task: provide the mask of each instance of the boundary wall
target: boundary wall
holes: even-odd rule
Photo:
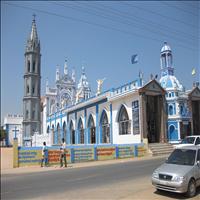
[[[67,163],[74,163],[92,161],[118,159],[136,157],[140,157],[144,156],[147,152],[145,145],[141,143],[142,144],[112,145],[85,145],[69,146],[71,147],[66,146],[66,155]],[[16,139],[13,146],[13,167],[21,167],[26,166],[41,165],[42,151],[42,147],[18,147]],[[59,165],[60,161],[60,146],[52,146],[48,148],[48,162],[49,166],[54,165]]]

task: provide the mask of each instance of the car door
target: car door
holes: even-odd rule
[[[195,145],[200,146],[200,137],[197,137],[195,143]]]

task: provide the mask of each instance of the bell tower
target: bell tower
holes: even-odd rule
[[[173,77],[174,73],[173,62],[172,56],[172,52],[170,46],[166,43],[168,42],[164,42],[164,44],[161,50],[160,57],[161,71],[161,75],[162,77],[168,75],[172,75]]]
[[[31,136],[39,132],[40,134],[41,126],[41,121],[40,117],[41,111],[40,104],[41,72],[41,65],[40,42],[38,38],[35,19],[35,15],[33,15],[32,25],[31,32],[27,41],[25,52],[25,59],[24,80],[24,87],[23,108],[23,145],[31,145]]]

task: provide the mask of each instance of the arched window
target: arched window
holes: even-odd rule
[[[26,119],[30,118],[29,117],[29,112],[30,111],[26,110]]]
[[[173,115],[173,106],[171,105],[170,104],[168,109],[169,111],[169,115]]]
[[[35,87],[33,85],[32,89],[32,93],[33,95],[35,91]]]
[[[66,122],[64,122],[63,125],[63,137],[67,143],[67,131]]]
[[[119,134],[122,135],[130,134],[131,132],[131,121],[129,119],[127,111],[125,107],[125,106],[122,105],[120,109],[118,117],[119,129]]]
[[[33,61],[33,65],[32,70],[34,74],[35,71],[35,61]]]
[[[110,143],[110,125],[109,127],[108,119],[107,115],[105,111],[103,111],[102,114],[100,124],[101,122],[102,137],[102,143]]]
[[[55,134],[54,125],[52,125],[52,143],[55,144]]]
[[[71,144],[75,144],[75,132],[72,120],[70,123],[70,132],[71,138],[70,136],[71,140]]]
[[[48,124],[47,131],[45,132],[49,133],[49,129],[50,129]]]
[[[29,92],[29,85],[27,85],[27,95]]]
[[[90,140],[89,143],[94,144],[96,143],[96,130],[93,117],[92,116],[91,114],[89,117],[88,124],[89,132],[89,136]]]
[[[61,135],[60,130],[60,124],[58,122],[57,127],[57,144],[61,144],[61,136],[60,133]]]
[[[32,120],[36,119],[35,118],[35,110],[33,110],[32,113]]]
[[[80,117],[78,125],[79,136],[79,140],[80,144],[84,144],[84,131],[82,119]]]
[[[27,70],[29,73],[30,71],[30,61],[28,59]]]

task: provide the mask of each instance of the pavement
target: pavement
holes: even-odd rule
[[[112,160],[94,161],[77,163],[69,163],[67,167],[68,168],[73,168],[88,167],[92,166],[105,165],[121,163],[126,162],[131,162],[135,161],[135,162],[143,160],[150,160],[153,158],[150,156],[146,156],[142,157],[136,157],[132,158],[116,159]],[[46,171],[55,170],[61,170],[65,168],[60,168],[60,166],[59,165],[55,165],[53,166],[45,167],[35,166],[31,166],[15,168],[7,168],[1,169],[1,174],[17,174],[30,173]],[[155,157],[159,159],[160,158],[164,156],[162,156]]]

